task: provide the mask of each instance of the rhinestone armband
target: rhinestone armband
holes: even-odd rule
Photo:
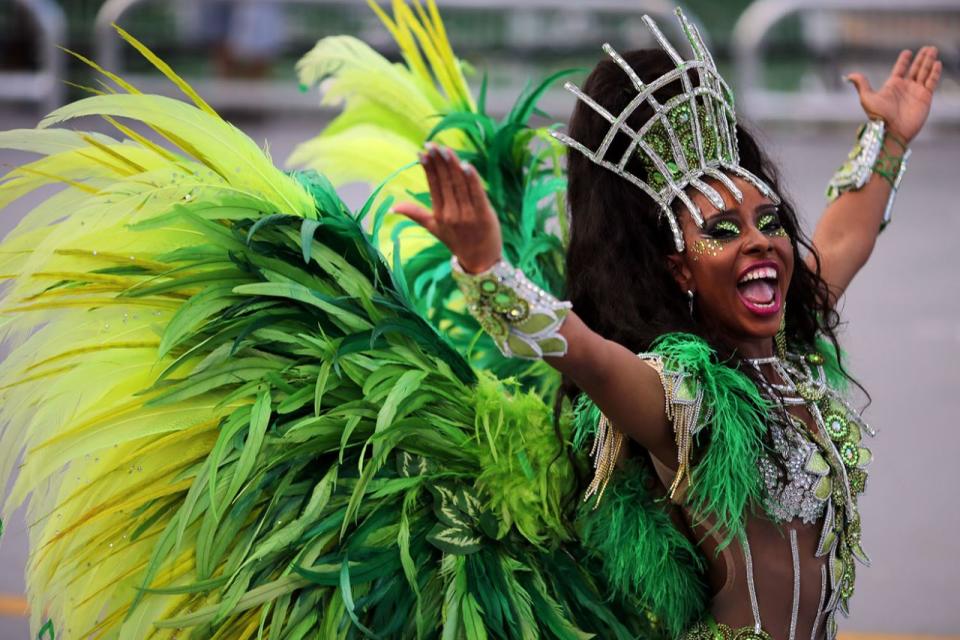
[[[528,280],[522,271],[501,260],[482,273],[472,274],[465,273],[455,257],[451,261],[453,277],[464,295],[470,312],[491,337],[504,356],[528,359],[539,359],[545,356],[564,356],[567,350],[567,341],[558,331],[572,305],[569,301],[560,301]]]
[[[902,156],[898,158],[892,157],[885,153],[883,147],[885,139],[885,126],[882,120],[871,120],[860,128],[857,141],[845,162],[829,182],[826,196],[831,203],[844,193],[861,189],[868,181],[873,173],[879,174],[891,184],[892,189],[881,221],[880,232],[888,225],[892,217],[893,204],[911,152],[905,148]]]

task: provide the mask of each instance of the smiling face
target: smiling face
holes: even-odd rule
[[[670,257],[675,277],[683,291],[693,290],[697,317],[718,330],[744,357],[761,357],[773,354],[772,338],[777,334],[784,311],[784,304],[794,268],[793,246],[781,223],[778,208],[750,184],[736,177],[731,178],[744,195],[740,204],[718,183],[711,183],[724,197],[725,210],[719,211],[699,192],[691,190],[690,195],[705,217],[704,228],[699,228],[687,211],[682,209],[679,217],[686,247],[685,252]]]

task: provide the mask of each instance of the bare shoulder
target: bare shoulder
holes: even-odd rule
[[[675,448],[671,424],[667,417],[662,371],[659,361],[634,353],[620,344],[594,334],[594,338],[588,341],[589,348],[573,355],[575,362],[568,362],[565,371],[598,407],[604,416],[621,432],[662,459],[669,460],[674,456]]]

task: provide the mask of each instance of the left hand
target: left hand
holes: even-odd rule
[[[908,143],[917,135],[928,117],[934,92],[940,81],[942,70],[942,62],[938,60],[938,50],[932,46],[925,46],[919,50],[915,58],[908,49],[901,52],[888,78],[878,90],[874,91],[866,77],[859,73],[850,73],[847,78],[857,89],[862,107],[870,118],[879,118],[885,121],[888,130]]]

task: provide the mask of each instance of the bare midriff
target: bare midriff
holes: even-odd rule
[[[823,610],[830,598],[826,556],[817,558],[815,554],[823,520],[805,525],[798,518],[779,525],[765,516],[759,506],[747,517],[745,526],[746,542],[734,540],[718,553],[721,537],[719,532],[709,533],[709,525],[694,525],[688,509],[680,506],[691,540],[702,551],[707,562],[707,578],[711,594],[710,611],[716,622],[725,624],[735,629],[758,626],[776,640],[821,640],[826,637]],[[666,488],[671,484],[673,471],[651,456],[661,482]]]

